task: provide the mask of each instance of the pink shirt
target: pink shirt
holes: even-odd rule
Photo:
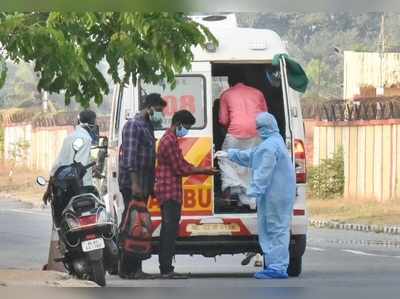
[[[252,138],[257,135],[256,126],[256,118],[257,114],[268,111],[266,101],[262,92],[254,88],[241,83],[238,83],[221,94],[219,120],[220,124],[228,129],[228,133],[237,138],[243,139]]]

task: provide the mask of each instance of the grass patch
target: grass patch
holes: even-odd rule
[[[362,199],[364,200],[346,199],[342,198],[325,200],[309,198],[307,202],[309,215],[311,218],[323,220],[341,221],[349,223],[379,225],[379,224],[400,225],[400,199],[394,200],[390,200],[381,202],[374,200]]]

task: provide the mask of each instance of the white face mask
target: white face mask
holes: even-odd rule
[[[149,117],[150,121],[154,124],[162,124],[163,120],[164,120],[164,116],[163,112],[156,111],[152,109],[152,111],[153,113],[149,115]]]

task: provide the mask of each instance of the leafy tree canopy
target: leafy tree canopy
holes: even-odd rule
[[[207,42],[218,43],[207,28],[189,19],[182,13],[151,12],[147,13],[133,12],[98,12],[74,13],[52,12],[48,13],[36,12],[27,13],[0,13],[0,44],[3,57],[17,63],[21,61],[32,63],[39,78],[37,87],[39,91],[45,90],[51,93],[65,92],[65,103],[69,104],[73,98],[86,108],[92,100],[97,104],[101,103],[104,95],[109,94],[109,85],[98,67],[101,62],[107,61],[107,72],[115,83],[128,84],[131,79],[134,84],[138,75],[146,82],[156,83],[163,78],[174,84],[174,74],[190,67],[193,56],[191,49],[194,45],[204,47]],[[0,87],[4,79],[3,62],[0,61]]]

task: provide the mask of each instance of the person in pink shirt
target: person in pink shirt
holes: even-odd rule
[[[267,102],[262,92],[257,89],[244,84],[244,79],[241,72],[235,72],[230,75],[228,81],[230,88],[224,91],[220,98],[219,123],[228,130],[221,150],[226,151],[231,148],[243,150],[252,148],[260,142],[256,128],[256,115],[262,112],[267,112]],[[241,205],[247,205],[252,209],[256,208],[255,199],[247,197],[246,193],[250,180],[250,174],[249,169],[238,165],[232,162],[227,159],[219,162],[221,173],[222,183],[223,199],[227,199],[234,195],[238,195]]]

